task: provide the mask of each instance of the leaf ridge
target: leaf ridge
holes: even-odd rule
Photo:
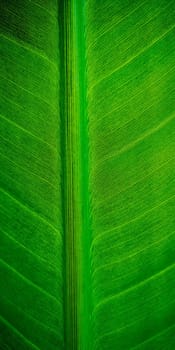
[[[50,331],[56,335],[58,335],[59,332],[60,338],[61,340],[61,334],[58,329],[55,329],[50,327],[39,320],[37,319],[29,313],[25,311],[21,308],[16,305],[13,301],[6,297],[3,297],[4,301],[5,299],[7,303],[13,305],[17,310],[23,314],[28,318],[31,320],[32,320],[38,324],[43,328],[44,328],[49,331]]]
[[[132,254],[128,254],[122,258],[118,260],[117,259],[109,263],[104,264],[99,266],[95,269],[93,271],[92,276],[94,276],[97,272],[98,271],[107,267],[112,266],[116,264],[120,264],[121,262],[126,261],[129,259],[138,255],[149,248],[155,245],[160,243],[161,242],[166,241],[167,239],[175,234],[175,231],[174,231],[169,234],[165,236],[164,236],[160,239],[153,242],[147,245],[143,248],[139,250],[137,250],[133,253]],[[126,240],[125,243],[129,241],[127,240]],[[137,237],[138,239],[138,236]],[[114,248],[114,245],[113,246]]]
[[[131,11],[125,16],[121,18],[118,22],[116,22],[107,29],[101,33],[96,37],[94,41],[93,40],[89,46],[88,45],[87,52],[88,52],[91,47],[95,46],[96,42],[104,35],[110,31],[111,31],[111,29],[115,28],[118,24],[122,23],[125,19],[129,17],[140,8],[144,6],[143,5],[148,1],[146,0],[144,3],[140,4]]]
[[[1,228],[0,232],[6,236],[11,240],[15,242],[15,244],[19,245],[20,247],[24,249],[32,255],[38,259],[46,263],[48,263],[46,264],[53,268],[55,267],[54,265],[50,264],[50,262],[38,254],[37,254],[31,250],[26,246],[16,239],[11,235],[3,230]]]
[[[134,290],[139,288],[140,287],[145,285],[149,282],[170,271],[170,270],[175,268],[175,263],[169,265],[167,265],[169,266],[160,271],[152,275],[148,278],[136,284],[135,285],[123,290],[124,291],[115,294],[115,295],[104,298],[102,301],[95,305],[93,312],[96,313],[99,308],[104,305],[113,300],[133,291]]]
[[[56,15],[55,17],[51,11],[50,11],[45,7],[39,4],[32,0],[28,0],[31,1],[29,2],[40,8],[47,12],[49,15],[55,19],[56,19]]]
[[[0,151],[0,155],[5,158],[10,162],[20,169],[21,169],[28,173],[33,175],[34,176],[38,178],[44,182],[48,183],[53,189],[57,189],[53,184],[46,179],[35,173],[28,169],[23,167],[11,159],[7,156],[5,155],[1,152]]]
[[[159,208],[170,201],[172,199],[175,197],[175,195],[172,195],[167,199],[163,201],[162,201],[157,205],[148,210],[141,214],[142,215],[137,216],[131,220],[128,221],[109,230],[103,231],[103,233],[98,235],[92,240],[91,249],[92,250],[94,245],[100,240],[101,240],[103,236],[104,236],[108,233],[110,233],[117,230],[122,228],[128,225],[129,224],[141,219],[142,218],[146,215],[158,208]]]
[[[135,99],[135,97],[139,96],[139,95],[143,94],[143,92],[141,88],[137,93],[134,94],[131,98],[127,99],[126,103],[123,104],[123,103],[111,110],[103,115],[102,116],[101,118],[97,120],[97,123],[100,122],[109,115],[116,111],[119,111],[123,109],[123,107],[127,106],[129,102],[130,102]],[[161,78],[153,81],[153,83],[149,84],[149,87],[157,86],[156,83],[161,82],[167,75],[171,73],[175,70],[175,66],[173,66],[170,70],[166,70],[166,71],[162,76],[161,74]],[[122,128],[133,120],[137,119],[138,118],[133,118],[122,125],[122,126],[117,129],[116,130],[116,131]],[[142,111],[144,112],[147,111],[150,107],[154,105],[154,102],[153,104],[148,106],[149,107]],[[126,85],[129,81],[130,82],[130,80],[126,82]],[[125,86],[125,84],[122,85]],[[174,90],[175,89],[171,90],[174,91]],[[157,99],[156,101],[158,101]]]
[[[20,201],[10,194],[5,190],[1,188],[0,189],[1,193],[2,192],[18,205],[20,206],[29,212],[34,216],[38,218],[38,219],[44,223],[57,233],[60,240],[61,242],[61,236],[60,231],[56,228],[44,218],[37,213],[33,210]]]
[[[139,345],[143,345],[149,342],[154,339],[155,339],[160,336],[164,334],[165,333],[166,333],[174,328],[175,328],[175,323],[172,325],[167,327],[160,332],[157,333],[153,336],[148,338],[144,341],[131,348],[130,350],[134,350],[138,348],[139,347],[141,346]]]
[[[44,55],[40,50],[33,47],[29,44],[21,40],[14,40],[16,39],[6,34],[2,33],[0,33],[0,36],[6,40],[11,42],[15,45],[23,48],[27,51],[31,52],[32,54],[36,55],[46,61],[50,64],[53,65],[58,71],[58,67],[55,62],[48,58],[46,54]]]
[[[132,183],[128,186],[123,189],[117,193],[117,196],[122,193],[124,193],[128,191],[128,190],[132,188],[136,185],[140,183],[146,179],[150,178],[150,176],[154,174],[158,171],[163,168],[169,163],[173,161],[175,161],[175,159],[174,157],[169,159],[162,164],[161,165],[150,172],[145,176],[144,177],[140,177],[139,180],[136,181]],[[108,201],[116,195],[111,194],[113,195],[103,198],[105,199],[98,202],[97,199],[95,203],[98,206],[102,204],[107,201]],[[97,206],[93,206],[94,209]]]
[[[35,94],[31,91],[18,84],[14,81],[10,79],[5,76],[0,75],[0,79],[1,78],[7,81],[8,81],[19,88],[23,91],[24,91],[31,95],[37,99],[43,102],[47,105],[53,110],[53,105],[49,104],[49,102],[41,97],[41,96]]]
[[[175,119],[175,112],[168,117],[166,119],[159,123],[157,127],[152,128],[148,131],[142,134],[142,136],[131,142],[132,143],[127,144],[123,147],[117,152],[110,154],[107,158],[107,156],[102,158],[99,162],[96,162],[97,167],[102,164],[106,161],[110,159],[110,160],[119,156],[122,154],[123,154],[136,146],[141,142],[145,140],[148,137],[152,135],[162,129],[174,119]]]
[[[95,340],[95,349],[97,349],[96,346],[99,341],[100,340],[101,340],[107,336],[115,334],[120,332],[124,330],[133,325],[138,323],[138,321],[144,321],[144,317],[140,318],[133,322],[128,323],[127,322],[125,326],[115,329],[109,332],[104,333]],[[174,305],[174,301],[169,303],[168,303],[162,307],[159,308],[159,310],[163,310],[167,305],[170,306]],[[132,350],[133,350],[133,348],[129,349]]]
[[[36,284],[31,280],[15,269],[4,260],[5,259],[0,258],[0,260],[1,264],[5,266],[6,268],[10,270],[15,274],[21,279],[28,284],[29,284],[34,288],[38,290],[38,291],[54,301],[54,302],[60,306],[61,305],[61,301],[57,299],[52,295],[45,290],[41,287]]]
[[[20,126],[20,125],[9,119],[0,113],[0,117],[5,121],[8,123],[9,123],[23,132],[29,135],[37,140],[42,143],[45,144],[55,151],[56,149],[53,145],[48,143],[42,139],[26,129]]]
[[[32,342],[32,341],[27,338],[18,330],[8,321],[5,319],[0,315],[0,319],[2,323],[3,323],[7,326],[16,334],[26,343],[31,346],[34,350],[42,350],[37,346]]]
[[[112,76],[112,75],[125,67],[133,61],[143,54],[148,50],[154,46],[158,41],[160,41],[166,37],[175,27],[175,25],[173,25],[166,31],[163,34],[159,36],[148,45],[145,47],[135,55],[130,58],[118,67],[108,74],[102,78],[98,80],[95,84],[91,86],[91,90],[92,90],[97,86],[103,81],[107,79]]]

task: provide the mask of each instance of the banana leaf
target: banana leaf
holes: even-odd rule
[[[166,350],[175,348],[175,284],[174,280],[175,264],[175,161],[174,157],[175,145],[175,74],[174,66],[175,58],[174,36],[175,32],[175,2],[159,1],[102,1],[92,0],[86,2],[87,51],[87,112],[89,128],[89,184],[91,220],[91,237],[90,252],[92,303],[91,307],[92,319],[91,323],[92,333],[90,349],[103,349],[107,350],[124,349]]]
[[[1,83],[1,136],[0,151],[1,155],[0,184],[1,252],[0,325],[0,348],[17,350],[28,349],[62,349],[64,341],[63,316],[63,241],[61,198],[61,143],[60,139],[59,84],[59,42],[58,9],[57,1],[33,1],[23,0],[9,1],[1,0],[1,63],[0,67]]]
[[[1,137],[0,148],[0,280],[0,350],[58,350],[175,350],[175,283],[174,279],[175,257],[175,72],[174,64],[175,60],[175,1],[157,0],[137,1],[103,0],[0,0],[1,22],[1,56],[0,73],[1,79],[0,106]]]

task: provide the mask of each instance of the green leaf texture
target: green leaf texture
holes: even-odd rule
[[[0,0],[1,10],[1,59],[0,69],[1,83],[0,202],[0,222],[1,226],[0,261],[1,280],[0,293],[0,350],[175,350],[175,136],[175,3],[171,0],[83,0]]]
[[[91,227],[91,246],[90,250],[92,294],[92,332],[90,349],[119,350],[171,350],[175,349],[175,174],[175,48],[174,44],[175,32],[175,1],[156,0],[148,1],[90,0],[86,2],[87,55],[87,109],[89,129],[89,180]]]
[[[58,7],[57,0],[7,0],[1,0],[1,62],[0,66],[1,84],[1,110],[0,114],[1,132],[0,155],[1,160],[0,177],[0,206],[1,240],[0,252],[1,258],[0,266],[1,274],[0,301],[0,348],[17,350],[32,349],[54,350],[63,348],[63,296],[62,245],[63,241],[62,225],[60,173],[61,162],[60,147],[59,85],[59,52]]]

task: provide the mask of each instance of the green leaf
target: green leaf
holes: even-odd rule
[[[160,1],[101,1],[91,0],[86,4],[87,48],[87,70],[88,88],[87,92],[89,129],[89,172],[92,226],[92,235],[90,252],[92,289],[92,333],[90,349],[104,349],[108,350],[121,349],[175,349],[175,307],[174,296],[175,286],[174,281],[175,257],[175,161],[174,157],[175,145],[175,72],[174,68],[175,52],[174,42],[175,26],[174,21],[175,9],[174,2]]]
[[[0,216],[1,228],[0,261],[1,277],[0,300],[0,349],[27,350],[31,349],[42,350],[175,350],[175,284],[174,280],[175,256],[175,75],[174,19],[175,13],[174,1],[158,0],[134,1],[108,0],[59,0],[1,0],[1,59],[0,70],[1,82],[0,105],[1,138],[0,149]]]
[[[1,253],[1,260],[0,264],[1,276],[0,308],[1,312],[0,325],[0,348],[21,350],[26,349],[62,349],[64,336],[63,327],[63,282],[62,259],[63,249],[62,220],[60,176],[61,162],[60,139],[59,91],[58,8],[57,1],[37,1],[19,0],[17,1],[1,1],[1,63],[0,68],[1,82],[1,139],[0,150],[1,158],[0,181]]]

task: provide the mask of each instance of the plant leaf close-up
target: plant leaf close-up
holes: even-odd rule
[[[0,111],[0,325],[0,350],[175,350],[175,344],[175,122],[175,1],[157,0],[102,0],[0,0],[1,21],[0,74],[1,78]]]
[[[92,1],[87,2],[86,10],[87,22],[87,94],[89,130],[89,178],[92,226],[90,252],[92,288],[92,324],[93,332],[92,349],[150,349],[175,349],[175,284],[174,280],[175,266],[175,161],[174,157],[175,145],[175,72],[174,68],[175,56],[174,38],[175,34],[175,9],[174,2],[160,1]]]
[[[0,194],[1,220],[1,267],[0,338],[0,348],[17,350],[24,349],[62,349],[64,335],[63,328],[63,246],[62,215],[60,175],[61,163],[60,139],[59,92],[59,48],[58,9],[57,0],[41,1],[31,1],[25,0],[9,1],[1,0],[1,7],[1,114],[0,118],[1,126],[1,166],[0,170],[1,186]]]

